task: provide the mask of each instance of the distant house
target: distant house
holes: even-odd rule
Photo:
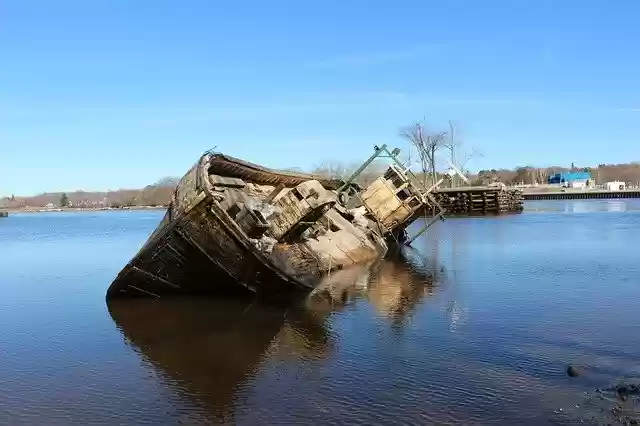
[[[589,187],[593,185],[593,180],[590,172],[586,171],[575,171],[571,172],[560,172],[553,175],[549,176],[548,181],[549,184],[560,184],[565,187],[580,188]]]
[[[55,207],[53,203],[48,203],[43,207],[48,208],[53,208]]]

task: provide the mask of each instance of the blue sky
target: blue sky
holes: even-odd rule
[[[467,165],[472,169],[559,164],[592,165],[640,160],[640,1],[427,1],[403,2],[341,1],[308,2],[254,1],[55,1],[4,0],[0,4],[0,195],[79,189],[101,190],[144,186],[166,175],[182,175],[202,152],[214,146],[227,153],[270,166],[310,168],[329,157],[352,163],[368,156],[374,143],[408,147],[397,135],[399,127],[424,117],[434,128],[444,126],[449,118],[458,122],[467,145],[484,153]]]

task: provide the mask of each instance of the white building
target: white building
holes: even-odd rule
[[[587,188],[587,181],[585,180],[575,180],[577,181],[572,181],[568,183],[568,187],[576,189],[583,189]]]
[[[609,191],[613,191],[624,190],[626,189],[626,184],[625,182],[615,181],[605,182],[605,189]]]

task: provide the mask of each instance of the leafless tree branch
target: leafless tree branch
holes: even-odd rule
[[[400,130],[400,136],[406,139],[416,148],[421,164],[422,170],[425,175],[425,184],[427,180],[427,176],[431,177],[432,183],[436,181],[436,153],[443,145],[445,141],[447,132],[434,132],[427,129],[424,121],[420,121],[405,127]]]

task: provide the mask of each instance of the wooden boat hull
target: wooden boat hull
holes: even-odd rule
[[[306,277],[305,281],[285,275],[282,268],[252,246],[240,228],[219,205],[212,195],[206,177],[208,163],[204,158],[187,173],[178,186],[174,200],[162,222],[143,247],[118,275],[107,291],[107,298],[145,296],[158,296],[168,294],[199,294],[237,291],[239,285],[249,290],[269,298],[287,298],[312,291],[315,277]]]
[[[253,291],[275,296],[309,291],[307,287],[288,278],[273,266],[258,258],[254,250],[244,244],[214,212],[216,207],[207,200],[203,200],[185,215],[173,221],[154,238],[119,274],[108,290],[107,297],[156,296],[175,293],[197,294],[235,290],[239,284]]]
[[[350,210],[338,203],[340,189],[349,186],[343,182],[295,172],[280,172],[220,154],[205,153],[178,183],[165,217],[142,248],[118,275],[107,291],[107,298],[231,292],[242,288],[269,299],[289,299],[309,294],[332,271],[370,262],[385,255],[388,247],[384,237],[395,236],[395,230],[406,225],[413,215],[425,202],[424,195],[411,184],[402,170],[392,167],[373,184],[363,191],[363,205]]]

